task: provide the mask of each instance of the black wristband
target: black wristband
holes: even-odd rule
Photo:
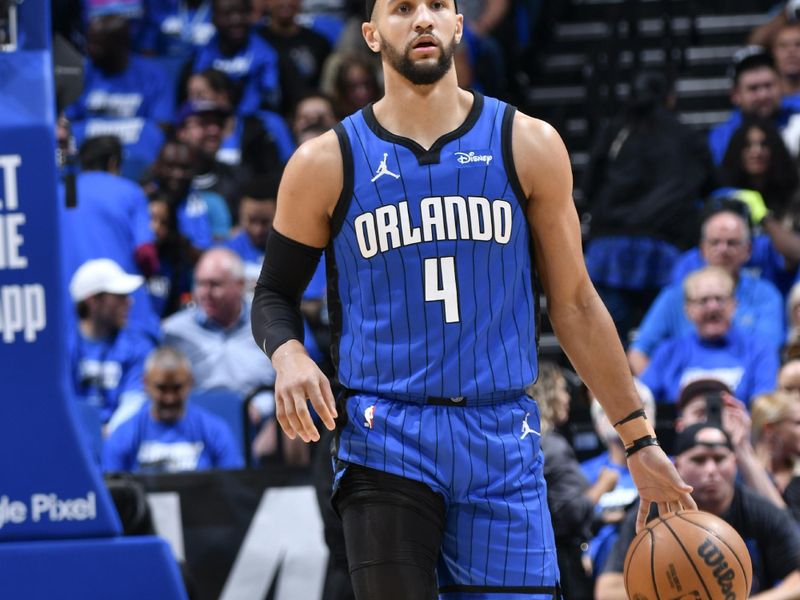
[[[650,446],[660,446],[659,442],[657,438],[653,436],[645,436],[634,441],[632,445],[626,448],[626,457],[630,457],[635,453],[644,448]]]
[[[614,423],[613,427],[617,427],[636,418],[643,417],[641,418],[647,419],[646,414],[643,408],[634,411],[622,419]]]

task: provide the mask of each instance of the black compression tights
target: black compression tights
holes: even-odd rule
[[[359,466],[351,465],[347,469],[336,495],[336,503],[342,518],[349,568],[356,600],[434,600],[438,594],[435,573],[441,543],[445,509],[442,497],[421,483]]]

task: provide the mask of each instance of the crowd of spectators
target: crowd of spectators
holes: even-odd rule
[[[98,410],[106,439],[101,465],[107,470],[169,471],[240,467],[272,461],[309,466],[309,448],[282,436],[275,424],[271,392],[275,371],[249,334],[249,304],[274,216],[281,170],[296,147],[381,95],[380,69],[359,38],[360,9],[342,1],[278,0],[87,0],[80,15],[72,15],[68,37],[86,57],[83,91],[73,103],[60,107],[57,137],[62,148],[78,147],[77,207],[61,202],[63,284],[73,396]],[[697,505],[729,520],[747,540],[757,573],[754,594],[779,585],[784,598],[800,598],[800,170],[800,24],[791,1],[731,56],[731,115],[704,138],[679,122],[671,80],[659,72],[636,73],[627,106],[597,133],[582,182],[587,269],[616,324],[649,417],[676,413],[674,453],[680,474],[694,487]],[[540,404],[546,477],[565,590],[570,598],[623,598],[620,573],[637,497],[620,442],[598,404],[572,373],[545,362],[531,393]],[[501,24],[522,4],[532,11],[539,2],[462,1],[468,31],[456,58],[460,84],[501,96],[509,77]],[[329,334],[324,259],[302,298],[308,352],[327,370]],[[194,391],[222,389],[247,407],[248,435],[243,446],[234,441],[224,422],[192,403]],[[569,409],[584,401],[602,452],[580,464],[570,441]]]
[[[694,488],[693,496],[700,508],[727,519],[745,540],[754,563],[753,597],[800,598],[800,521],[797,514],[800,467],[800,403],[799,266],[800,152],[800,29],[796,10],[800,3],[792,2],[741,43],[749,43],[731,57],[731,115],[702,138],[679,123],[673,113],[674,100],[668,80],[658,73],[640,73],[632,83],[628,107],[597,136],[582,185],[588,229],[586,258],[591,277],[612,314],[638,381],[664,417],[656,421],[681,476]],[[592,593],[580,597],[610,600],[625,598],[622,575],[624,557],[634,532],[636,492],[625,480],[624,460],[617,461],[619,480],[599,503],[586,543],[586,573],[595,580]],[[610,451],[584,463],[585,486],[601,480],[602,469],[614,468],[616,436],[596,420],[602,410],[591,407],[597,434]],[[601,509],[606,501],[627,511],[609,516]]]

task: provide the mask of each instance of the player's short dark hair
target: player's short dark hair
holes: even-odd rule
[[[365,20],[367,21],[371,20],[372,15],[376,1],[377,0],[365,0]],[[457,1],[453,0],[454,4],[454,8],[456,12],[458,12]]]
[[[240,201],[246,198],[258,201],[276,201],[280,179],[280,172],[273,172],[253,177],[241,183],[238,190],[238,197]]]
[[[103,135],[86,139],[79,149],[79,158],[81,169],[87,171],[107,170],[112,160],[119,166],[122,160],[122,145],[118,137],[111,135]]]
[[[748,71],[759,69],[765,67],[769,68],[777,72],[777,69],[773,57],[763,46],[752,45],[739,49],[734,55],[729,74],[733,81],[734,88],[737,85],[742,74]]]

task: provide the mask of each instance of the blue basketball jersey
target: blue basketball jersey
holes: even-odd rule
[[[371,105],[345,119],[336,129],[344,160],[344,190],[333,216],[332,240],[327,251],[331,321],[334,334],[333,352],[339,380],[345,387],[403,400],[430,397],[506,398],[521,392],[537,375],[536,299],[533,286],[532,245],[525,211],[526,203],[511,158],[511,130],[515,109],[501,101],[475,93],[473,107],[462,126],[439,139],[428,151],[412,140],[392,134],[377,122]]]

